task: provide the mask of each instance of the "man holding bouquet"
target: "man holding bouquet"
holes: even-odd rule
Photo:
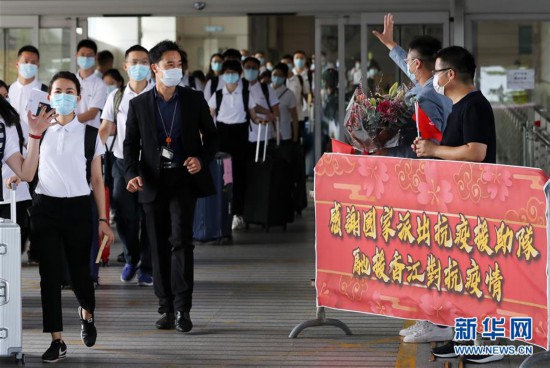
[[[397,147],[378,149],[375,154],[409,158],[417,158],[416,153],[409,147],[419,133],[424,138],[438,143],[446,125],[447,118],[451,111],[452,103],[450,99],[435,92],[433,85],[433,77],[432,73],[435,63],[435,55],[441,48],[441,42],[430,36],[420,36],[413,39],[409,45],[408,53],[395,42],[393,38],[394,19],[392,14],[386,14],[384,18],[384,29],[382,33],[376,31],[372,32],[390,51],[389,55],[395,63],[409,78],[415,85],[408,93],[407,97],[415,98],[423,115],[427,116],[429,122],[425,125],[427,129],[417,129],[415,122],[411,119],[399,130],[400,137]]]

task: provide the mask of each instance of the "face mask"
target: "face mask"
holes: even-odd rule
[[[294,67],[293,63],[287,63],[287,64],[289,71],[292,71]]]
[[[19,66],[19,75],[21,75],[24,79],[28,79],[32,78],[36,76],[38,70],[38,66],[34,64],[28,63],[20,63]]]
[[[214,72],[220,72],[222,68],[222,63],[220,62],[211,62],[211,67]]]
[[[246,58],[246,56],[241,56],[241,61],[244,61]]]
[[[260,63],[260,65],[264,65],[265,63],[265,59],[263,58],[258,58],[258,59]]]
[[[256,69],[245,69],[244,72],[244,78],[248,80],[249,81],[253,81],[258,79],[259,71]]]
[[[448,82],[444,84],[446,85],[440,86],[439,83],[439,78],[440,74],[435,74],[433,80],[433,84],[434,90],[438,93],[442,95],[446,95],[444,93],[445,86],[450,82],[450,80],[446,81]],[[444,72],[447,73],[448,71]]]
[[[360,63],[356,63],[355,66],[356,69],[360,69],[361,66]]]
[[[273,86],[277,86],[277,87],[283,84],[284,82],[284,77],[278,76],[272,76],[272,82]]]
[[[305,64],[305,60],[303,59],[294,59],[294,63],[296,67],[296,68],[300,69],[304,68]]]
[[[159,68],[163,73],[163,77],[161,78],[160,79],[165,86],[168,87],[172,87],[177,86],[180,82],[183,76],[183,73],[181,68],[176,68],[168,69],[164,70]]]
[[[95,59],[94,57],[90,57],[78,56],[77,59],[77,64],[81,69],[86,70],[94,66],[95,64]]]
[[[148,75],[150,69],[151,68],[147,65],[135,64],[137,65],[133,65],[128,68],[128,74],[130,79],[137,81],[142,81],[146,79]]]
[[[118,88],[116,85],[107,85],[107,94],[111,94],[110,93]]]
[[[273,69],[273,65],[268,65],[270,66],[266,66],[266,68],[268,71],[272,71]]]
[[[416,78],[415,73],[417,72],[418,68],[413,72],[409,69],[408,64],[407,65],[406,73],[408,77],[413,83],[416,82]],[[414,62],[414,60],[410,61],[413,62]]]
[[[50,97],[50,101],[51,107],[55,109],[57,114],[64,115],[68,115],[72,113],[75,109],[77,105],[77,96],[69,94],[62,93],[60,94],[52,94]]]
[[[225,73],[227,74],[223,74],[222,78],[226,83],[227,84],[236,84],[239,80],[239,75],[236,73]]]

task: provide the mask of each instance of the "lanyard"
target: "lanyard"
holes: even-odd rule
[[[176,104],[175,105],[169,133],[167,130],[158,102],[156,103],[159,113],[164,131],[165,131],[166,137],[165,141],[167,145],[169,148],[172,141],[171,136],[174,124],[176,112],[177,110],[178,100],[176,100]]]

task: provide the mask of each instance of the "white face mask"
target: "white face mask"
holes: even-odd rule
[[[445,86],[451,81],[449,80],[442,86],[439,85],[439,77],[441,74],[437,73],[439,74],[434,75],[433,82],[433,86],[435,91],[440,94],[445,96],[444,92]],[[448,70],[444,72],[446,73],[450,70]]]

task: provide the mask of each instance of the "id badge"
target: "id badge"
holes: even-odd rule
[[[165,159],[167,161],[172,161],[174,156],[174,151],[167,147],[163,146],[162,148],[161,146],[161,157]]]

